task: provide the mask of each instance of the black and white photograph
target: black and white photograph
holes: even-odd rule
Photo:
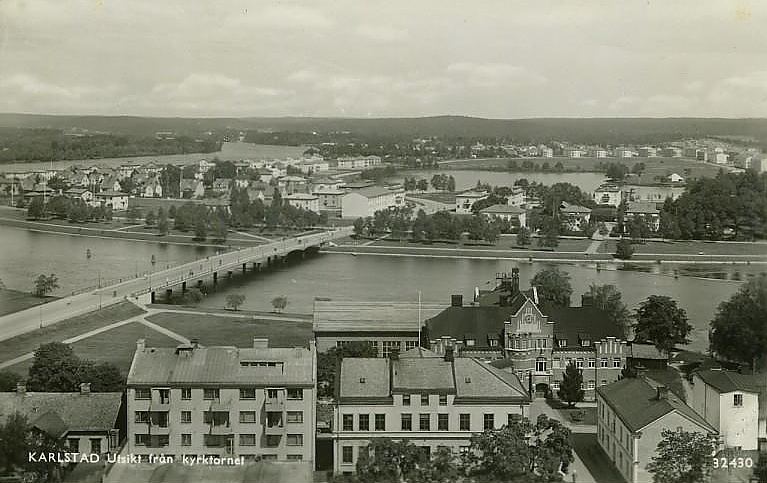
[[[475,0],[215,0],[1,0],[0,5],[0,483],[767,483],[767,3],[756,0]]]

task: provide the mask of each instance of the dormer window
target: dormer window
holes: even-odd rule
[[[565,339],[558,339],[557,342],[558,347],[562,348],[563,347],[567,347],[567,340]]]
[[[473,339],[467,339],[466,342],[466,346],[471,347],[473,347],[475,344],[475,340]]]
[[[365,377],[360,377],[359,379],[359,383],[362,384],[364,384],[366,381]]]
[[[465,377],[465,383],[471,383],[471,378],[469,377]]]
[[[581,346],[582,346],[586,347],[591,345],[591,341],[588,339],[581,339]]]

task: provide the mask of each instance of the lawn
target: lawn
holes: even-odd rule
[[[7,289],[0,289],[0,316],[16,312],[45,303],[58,299],[56,297],[38,297],[26,292]]]
[[[652,241],[648,241],[642,244],[634,244],[635,253],[640,254],[666,254],[697,255],[702,252],[705,255],[752,255],[757,256],[762,255],[767,257],[767,244],[763,243],[751,243],[747,242],[737,243],[728,242],[724,243],[701,241],[676,241],[670,242]],[[608,240],[602,244],[599,251],[602,253],[615,253],[617,240]]]
[[[213,315],[186,314],[172,313],[161,313],[147,317],[148,320],[188,338],[198,338],[201,344],[210,346],[221,345],[244,347],[251,347],[253,337],[268,337],[270,346],[277,347],[285,347],[306,346],[311,337],[312,331],[312,325],[311,321],[298,322],[237,318]]]
[[[145,312],[130,302],[120,302],[99,311],[95,311],[79,316],[30,332],[0,342],[0,352],[3,360],[11,359],[33,351],[43,344],[56,341],[61,341],[103,326],[136,316]]]
[[[408,241],[379,240],[372,244],[372,246],[393,246],[397,247],[404,246],[420,247],[441,248],[460,248],[469,250],[473,248],[494,250],[503,249],[520,249],[530,251],[542,250],[537,245],[538,238],[534,238],[531,245],[529,245],[525,248],[518,247],[516,241],[516,235],[502,235],[495,244],[491,245],[481,241],[472,241],[464,238],[461,243],[450,243],[436,242],[429,244],[411,243]],[[561,252],[584,252],[591,244],[591,239],[559,239],[559,245],[552,251]],[[360,240],[361,244],[368,240]]]
[[[436,192],[428,192],[426,193],[420,193],[410,194],[409,197],[416,199],[424,199],[438,202],[447,204],[454,205],[456,200],[456,193]]]

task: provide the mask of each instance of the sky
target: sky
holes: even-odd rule
[[[547,0],[389,0],[385,1],[329,0],[279,1],[272,0],[0,0],[0,112],[201,117],[317,116],[326,117],[410,117],[436,115],[463,115],[494,118],[581,117],[767,117],[767,2],[760,0]]]

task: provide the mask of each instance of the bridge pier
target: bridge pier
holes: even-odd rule
[[[218,276],[217,272],[213,272],[213,284],[215,285],[217,284]]]
[[[188,282],[184,281],[182,283],[182,293],[185,293],[187,288],[187,283]]]
[[[242,265],[242,269],[243,273],[246,273],[247,267],[247,263],[243,263]]]
[[[230,279],[232,278],[233,274],[233,272],[231,271],[227,271],[227,278]]]
[[[260,273],[261,269],[261,264],[262,266],[261,262],[259,262],[255,265],[257,266],[257,271],[259,271]]]
[[[168,288],[165,292],[165,299],[166,303],[169,303],[171,299],[172,295],[172,289]]]
[[[155,303],[155,292],[153,291],[151,291],[150,296],[150,303],[153,304]]]
[[[252,265],[252,271],[257,271],[257,265],[259,265],[255,262],[253,262]]]
[[[199,288],[203,286],[203,280],[198,280],[197,283],[197,288]]]

